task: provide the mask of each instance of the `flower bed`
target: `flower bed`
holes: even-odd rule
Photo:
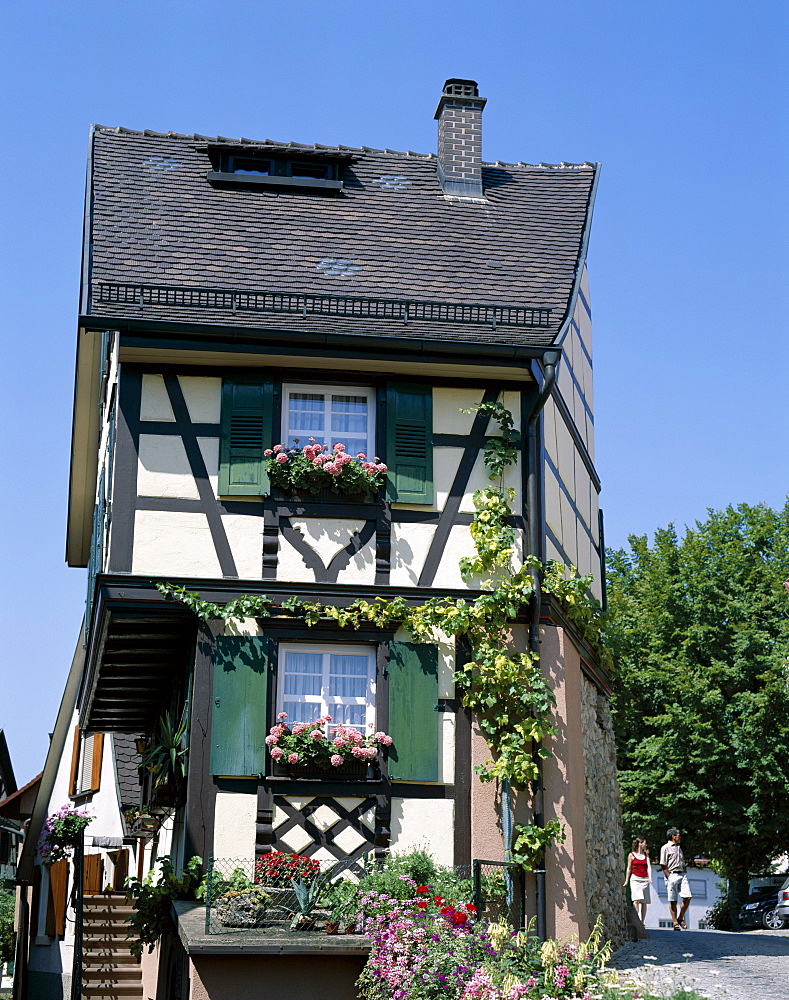
[[[432,895],[431,886],[416,887],[414,900],[388,898],[374,892],[361,900],[366,912],[365,931],[373,937],[371,956],[358,983],[362,1000],[430,1000],[440,997],[456,1000],[590,1000],[594,997],[611,997],[622,994],[606,992],[605,975],[601,972],[610,954],[610,946],[602,943],[602,926],[599,921],[588,941],[577,943],[541,942],[527,932],[515,932],[506,924],[486,924],[476,919],[476,908],[471,904],[455,904],[438,895]]]
[[[332,716],[326,715],[307,723],[287,724],[287,713],[278,714],[278,723],[271,728],[265,741],[272,759],[283,767],[314,769],[309,776],[316,772],[330,774],[334,772],[342,773],[343,768],[355,764],[360,765],[360,773],[366,774],[367,766],[377,759],[380,747],[388,747],[393,743],[392,738],[382,731],[365,737],[356,729],[339,725],[329,729]]]
[[[308,444],[301,448],[286,449],[281,443],[264,451],[264,462],[271,485],[278,489],[304,495],[360,497],[377,492],[383,484],[388,467],[376,457],[370,462],[364,452],[359,452],[355,457],[348,453],[344,444],[338,442],[329,450],[310,437]]]

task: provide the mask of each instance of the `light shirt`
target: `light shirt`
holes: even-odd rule
[[[686,871],[685,859],[680,844],[669,841],[661,847],[660,860],[660,866],[667,868],[669,874],[682,873]]]

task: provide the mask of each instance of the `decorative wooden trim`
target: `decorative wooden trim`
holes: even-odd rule
[[[182,439],[190,467],[207,520],[217,556],[223,576],[237,578],[238,573],[221,516],[217,508],[217,502],[210,482],[200,446],[192,425],[185,399],[177,376],[167,374],[163,378],[176,423],[182,429]]]
[[[69,864],[66,859],[60,859],[49,866],[49,879],[45,925],[45,933],[49,936],[61,937],[65,936],[66,920],[67,888],[68,884]]]
[[[262,781],[258,784],[255,850],[256,858],[271,851],[274,840],[273,820],[274,810],[274,796],[272,791],[266,783]]]
[[[461,459],[451,488],[440,517],[418,582],[418,586],[431,586],[434,580],[452,528],[456,522],[456,518],[480,449],[484,442],[486,431],[490,418],[488,413],[478,410],[468,437],[468,443]],[[493,403],[498,397],[500,389],[487,388],[484,393],[482,403]]]
[[[109,566],[112,572],[131,572],[133,555],[135,508],[137,489],[139,435],[139,419],[142,389],[142,375],[129,371],[122,364],[120,375],[118,415],[116,425],[116,436],[112,490],[112,505]]]
[[[390,581],[391,565],[391,531],[392,513],[388,504],[383,504],[380,510],[376,525],[375,558],[375,586],[388,586]]]
[[[100,787],[103,753],[104,733],[95,733],[93,740],[93,751],[92,751],[90,792],[95,792],[99,791]]]
[[[289,518],[283,516],[280,520],[280,530],[283,537],[294,547],[301,557],[306,567],[314,573],[316,582],[323,583],[335,583],[341,570],[347,567],[354,555],[358,552],[371,540],[376,529],[376,520],[367,520],[361,530],[353,532],[347,545],[333,557],[329,565],[325,566],[320,557],[308,543],[299,529],[291,524]]]
[[[277,508],[268,504],[264,505],[264,522],[262,548],[262,579],[267,580],[275,580],[277,573],[280,526],[280,520]]]
[[[72,749],[72,756],[70,768],[69,783],[69,795],[72,796],[76,794],[77,790],[77,777],[79,764],[81,737],[81,731],[79,725],[74,726]]]
[[[202,623],[197,636],[194,667],[189,743],[189,768],[187,776],[186,844],[185,857],[195,855],[206,858],[213,852],[215,815],[216,785],[210,778],[212,681],[213,637],[207,626]]]

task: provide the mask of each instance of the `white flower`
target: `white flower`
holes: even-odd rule
[[[643,955],[643,958],[646,960],[656,961],[657,960],[657,956],[651,955]]]
[[[719,975],[719,971],[715,970],[710,970],[710,975],[717,976]]]
[[[681,957],[687,958],[691,958],[693,957],[693,953],[683,953],[683,956]]]

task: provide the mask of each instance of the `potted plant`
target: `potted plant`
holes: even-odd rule
[[[69,805],[64,805],[56,812],[48,817],[44,822],[43,832],[38,845],[38,850],[45,864],[50,865],[59,860],[68,859],[82,836],[85,828],[92,822],[94,817],[90,816],[86,811],[73,809]]]
[[[124,810],[124,816],[128,830],[131,836],[150,839],[157,833],[161,825],[160,818],[152,814],[147,805],[143,804],[139,807],[130,807]]]
[[[183,794],[186,774],[186,759],[188,751],[185,741],[187,730],[186,706],[184,706],[179,723],[176,723],[174,714],[167,712],[159,719],[158,735],[142,755],[142,765],[153,775],[153,794],[157,806],[172,807],[178,804]]]
[[[337,865],[334,865],[326,871],[310,879],[295,879],[291,880],[296,899],[296,910],[291,922],[291,930],[311,930],[315,927],[316,919],[313,914],[328,887]]]
[[[380,749],[392,745],[392,738],[382,731],[364,736],[358,729],[339,725],[330,728],[331,716],[326,715],[307,723],[297,723],[290,726],[287,722],[287,713],[279,713],[277,724],[271,728],[265,741],[272,759],[294,777],[325,776],[329,775],[366,777],[370,765],[377,760]]]
[[[330,449],[310,438],[309,443],[300,448],[285,448],[281,443],[264,451],[264,462],[271,486],[285,493],[306,496],[339,496],[362,499],[378,492],[384,482],[387,466],[376,457],[370,462],[362,451],[355,456],[348,453],[344,444],[338,442]]]
[[[346,878],[340,878],[328,885],[324,898],[324,902],[330,909],[329,919],[325,924],[326,934],[338,934],[341,923],[345,922],[346,926],[352,926],[355,932],[355,919],[359,909],[358,898],[359,893],[357,884]]]

